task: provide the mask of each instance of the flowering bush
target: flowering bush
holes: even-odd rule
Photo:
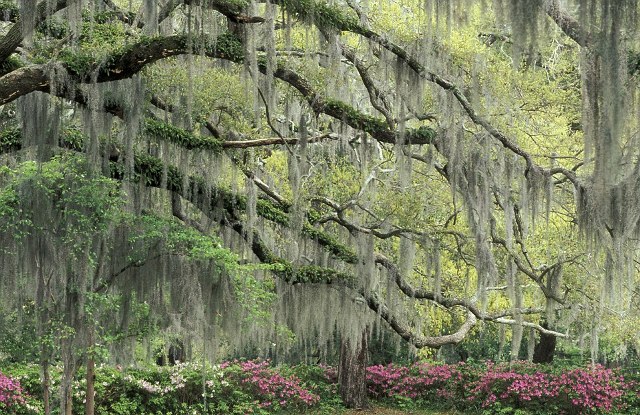
[[[456,410],[465,413],[498,414],[611,414],[640,415],[640,375],[623,375],[600,366],[593,368],[565,368],[536,365],[523,362],[510,365],[487,362],[482,364],[461,363],[449,365],[445,364],[417,363],[409,366],[389,365],[370,366],[367,370],[368,392],[373,399],[384,400],[402,408],[433,407]],[[185,362],[172,367],[140,369],[103,366],[96,369],[96,415],[129,414],[149,415],[240,414],[303,413],[312,406],[328,412],[341,406],[337,390],[337,371],[334,367],[305,365],[272,367],[268,360],[241,361],[236,360],[213,366]],[[9,377],[0,373],[0,414],[22,415],[40,413],[37,402],[30,396],[42,396],[38,366],[11,368]],[[74,385],[74,407],[81,408],[86,398],[86,383],[83,373],[79,373]],[[61,371],[54,367],[52,371],[52,393],[58,389]]]
[[[151,369],[133,369],[121,370],[105,367],[97,369],[96,390],[96,414],[154,414],[161,413],[184,414],[263,414],[276,412],[281,409],[304,407],[316,404],[320,398],[303,387],[299,378],[292,375],[286,377],[270,366],[268,361],[234,361],[212,366],[208,365],[203,369],[202,365],[194,363],[182,363],[175,366]],[[81,379],[78,384],[79,396],[84,400],[83,383]],[[79,399],[77,405],[83,404]]]
[[[394,400],[402,402],[408,400],[414,404],[432,405],[436,401],[442,406],[464,410],[474,410],[489,414],[494,413],[513,413],[524,410],[538,414],[632,413],[640,410],[637,405],[640,397],[636,381],[625,381],[624,377],[605,367],[567,369],[560,371],[550,367],[521,362],[509,366],[505,364],[499,365],[488,362],[480,365],[461,363],[455,365],[418,363],[411,366],[381,365],[367,367],[368,391],[373,398]]]
[[[10,408],[15,405],[19,405],[24,403],[23,391],[19,381],[13,379],[7,376],[0,372],[0,408]]]
[[[0,413],[5,414],[30,414],[37,413],[38,409],[36,406],[31,403],[31,400],[24,391],[19,381],[0,372]]]
[[[269,367],[269,361],[253,360],[255,361],[236,361],[224,363],[223,367],[228,375],[231,382],[248,394],[255,397],[254,403],[258,408],[275,410],[283,408],[300,407],[308,407],[318,403],[319,397],[303,387],[299,378],[292,374],[286,377],[274,369]]]
[[[489,364],[486,371],[473,386],[467,399],[472,402],[479,402],[483,408],[500,407],[507,405],[517,408],[535,409],[539,413],[547,412],[568,414],[607,413],[623,409],[625,405],[621,398],[631,386],[625,382],[623,377],[615,374],[612,370],[599,366],[592,368],[575,368],[555,374],[538,371],[534,373],[519,373],[504,366],[494,366]]]
[[[452,387],[463,378],[455,365],[431,365],[424,363],[416,363],[409,367],[392,365],[384,366],[380,365],[367,367],[368,392],[374,397],[391,397],[400,396],[405,398],[430,400],[453,397]]]

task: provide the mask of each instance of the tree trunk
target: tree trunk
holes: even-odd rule
[[[50,392],[51,383],[50,376],[49,365],[49,361],[48,356],[42,358],[41,362],[42,374],[43,402],[44,410],[44,415],[51,415]],[[43,345],[42,357],[45,354]]]
[[[87,381],[86,391],[85,415],[94,415],[94,410],[95,402],[94,404],[95,386],[95,362],[93,357],[89,357],[87,363],[86,383]]]
[[[86,392],[85,411],[85,415],[94,415],[95,399],[94,401],[95,393],[95,365],[94,354],[95,332],[94,324],[90,322],[89,325],[89,337],[86,370]]]
[[[65,399],[66,403],[65,406],[65,415],[73,415],[73,411],[72,392],[72,387],[69,387],[65,392]]]
[[[366,367],[368,359],[368,330],[364,329],[362,335],[362,339],[358,344],[353,347],[350,340],[346,339],[341,342],[341,350],[338,371],[339,393],[345,405],[349,408],[368,408],[366,381]]]
[[[80,302],[78,292],[72,287],[77,280],[75,277],[68,276],[65,304],[63,310],[65,314],[65,323],[70,332],[62,335],[61,344],[61,354],[63,366],[63,371],[61,383],[61,414],[66,415],[73,415],[73,380],[77,367],[77,360],[74,349],[76,338],[80,324],[79,307]]]
[[[38,276],[36,292],[36,301],[38,321],[37,322],[37,333],[40,343],[40,366],[42,371],[41,384],[43,391],[43,405],[44,415],[51,415],[50,393],[51,381],[50,375],[51,347],[48,339],[50,334],[49,321],[49,309],[45,300],[48,296],[48,284],[43,265],[44,259],[41,257],[44,250],[43,239],[38,239],[39,252],[36,259]]]
[[[536,345],[534,350],[533,359],[533,363],[552,363],[553,361],[556,345],[556,337],[553,335],[542,333],[540,333],[540,341]],[[549,328],[547,323],[545,322],[541,324],[545,329]]]
[[[64,415],[73,415],[73,380],[74,370],[69,363],[65,361],[63,365],[63,371],[61,385],[61,410],[60,412]]]

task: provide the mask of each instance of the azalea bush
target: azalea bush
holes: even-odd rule
[[[96,414],[103,414],[191,414],[195,413],[202,414],[268,414],[288,409],[309,407],[316,404],[320,398],[304,387],[301,380],[294,375],[284,376],[277,369],[270,367],[269,361],[234,361],[212,366],[192,363],[182,363],[172,367],[118,370],[111,368],[101,368],[97,371],[96,394]],[[78,388],[79,393],[78,397],[84,400],[82,379]]]
[[[252,402],[257,408],[274,410],[311,407],[319,402],[319,396],[311,392],[303,386],[302,381],[294,374],[283,376],[279,370],[271,367],[268,360],[251,360],[249,361],[236,361],[223,363],[222,365],[230,385],[233,384],[237,394],[237,389],[254,398]]]
[[[503,413],[570,414],[640,413],[638,383],[602,366],[591,368],[576,368],[560,370],[551,366],[541,366],[523,362],[511,365],[488,363],[474,365],[463,363],[452,365],[440,365],[417,363],[411,366],[382,365],[372,366],[367,369],[368,391],[373,398],[391,400],[405,404],[429,406],[437,402],[441,406],[486,414]]]
[[[38,414],[39,408],[32,398],[27,395],[18,379],[6,375],[0,371],[0,414]]]
[[[169,367],[137,368],[124,368],[103,366],[96,368],[95,395],[95,411],[97,415],[126,415],[133,414],[146,415],[169,414],[173,415],[212,414],[266,414],[288,411],[296,413],[319,403],[320,397],[309,390],[302,380],[289,368],[272,368],[268,360],[240,361],[235,360],[217,365],[205,365],[193,363],[182,363]],[[14,369],[20,378],[41,396],[37,365]],[[74,407],[81,408],[86,400],[86,381],[81,370],[73,386]],[[12,381],[11,386],[14,393],[10,395],[14,406],[23,403],[22,392],[17,381]],[[52,393],[59,387],[60,374],[58,370],[53,370]],[[7,413],[1,405],[0,414]]]
[[[0,409],[6,409],[24,403],[23,391],[19,381],[13,379],[7,376],[0,372]]]
[[[470,414],[567,414],[640,414],[639,375],[625,374],[602,367],[567,367],[536,365],[524,362],[514,364],[476,363],[441,364],[420,362],[410,365],[375,365],[367,368],[367,385],[370,398],[404,409],[427,408],[453,409]],[[146,415],[239,414],[304,413],[309,407],[328,413],[340,408],[336,367],[303,365],[274,367],[268,360],[234,360],[215,365],[183,363],[171,367],[125,368],[102,366],[96,369],[96,414]],[[0,374],[0,414],[41,414],[41,405],[33,397],[42,397],[38,366],[34,365],[12,367]],[[86,398],[86,382],[81,371],[74,383],[74,407],[81,408]],[[56,398],[61,373],[59,367],[52,367],[52,392]]]

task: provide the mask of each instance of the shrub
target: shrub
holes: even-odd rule
[[[459,363],[454,365],[418,363],[411,366],[381,365],[367,367],[368,390],[371,398],[390,401],[397,405],[437,406],[466,411],[478,411],[486,414],[507,413],[568,414],[640,413],[639,405],[640,399],[637,380],[625,378],[612,370],[599,366],[592,368],[558,368],[521,362],[510,365],[488,362],[484,364]],[[333,377],[335,369],[326,369],[329,378]]]
[[[400,408],[433,407],[458,410],[464,413],[501,414],[629,414],[640,415],[640,375],[629,374],[625,376],[604,367],[575,368],[535,365],[524,362],[512,364],[477,363],[437,364],[422,362],[408,366],[392,365],[375,365],[367,368],[367,385],[370,396]],[[96,369],[96,414],[182,415],[203,414],[239,414],[301,413],[311,406],[327,411],[342,407],[337,392],[337,373],[334,367],[305,365],[272,367],[269,361],[257,360],[241,361],[236,360],[213,366],[186,362],[169,368],[125,369],[103,366]],[[42,396],[38,366],[31,365],[14,367],[0,374],[0,413],[14,415],[39,414],[37,402],[30,396]],[[74,406],[81,409],[85,399],[86,384],[81,372],[74,384]],[[61,373],[59,368],[52,367],[52,393],[57,390]]]
[[[292,374],[286,377],[274,369],[269,367],[269,361],[253,360],[255,361],[234,361],[223,365],[230,382],[247,394],[255,398],[254,402],[258,408],[275,410],[287,408],[302,408],[311,406],[319,402],[319,397],[302,386],[301,381],[296,375]]]
[[[23,396],[23,391],[19,381],[13,379],[7,376],[0,372],[0,404],[7,408],[11,408],[12,406],[17,405],[23,404],[25,400]]]
[[[19,381],[0,372],[0,413],[5,414],[31,414],[38,413],[38,408],[24,391]]]

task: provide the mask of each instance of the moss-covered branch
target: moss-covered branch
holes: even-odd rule
[[[276,0],[272,2],[278,4],[298,20],[304,21],[310,24],[314,24],[326,28],[331,28],[346,31],[357,31],[360,26],[358,17],[347,9],[334,4],[329,4],[328,2],[312,0]]]
[[[233,222],[227,224],[239,234],[245,237],[247,242],[251,241],[251,250],[262,263],[273,265],[273,271],[278,277],[291,284],[311,283],[326,284],[338,284],[353,288],[355,285],[355,279],[353,275],[330,268],[313,265],[296,265],[286,259],[276,256],[263,241],[259,233],[254,231],[250,238],[248,232],[244,227],[237,216],[234,212],[228,212]]]
[[[9,31],[4,37],[0,38],[0,63],[4,62],[16,49],[22,42],[27,33],[23,30],[20,17],[18,16],[14,20],[15,22]],[[42,22],[52,14],[66,7],[71,1],[64,0],[48,1],[40,1],[36,7],[35,13],[34,24],[36,25]]]
[[[78,83],[107,82],[129,78],[143,69],[147,65],[168,57],[189,53],[191,43],[205,44],[203,53],[209,57],[228,60],[238,63],[243,63],[243,48],[239,39],[230,33],[220,35],[213,43],[209,38],[198,42],[185,36],[173,36],[148,39],[129,46],[124,50],[98,62],[79,55],[67,54],[62,65],[72,80]],[[363,113],[342,101],[325,99],[312,88],[311,83],[295,72],[280,65],[273,75],[296,88],[318,113],[323,113],[342,121],[354,128],[364,131],[381,142],[395,143],[400,136],[397,131],[390,130],[384,120]],[[34,91],[50,92],[50,65],[33,65],[12,72],[0,78],[0,106]],[[437,133],[432,129],[424,126],[414,130],[408,129],[403,137],[407,144],[430,144]],[[68,91],[58,86],[56,93],[65,97],[79,95],[81,91]],[[260,70],[266,73],[266,66],[260,65]]]
[[[413,298],[431,300],[448,308],[462,307],[468,311],[466,320],[455,333],[441,336],[424,336],[416,332],[391,312],[375,293],[366,291],[358,285],[354,275],[331,268],[314,265],[297,265],[283,258],[276,256],[262,240],[258,232],[254,231],[250,239],[240,219],[241,212],[246,209],[246,199],[227,190],[211,186],[200,177],[192,176],[186,178],[176,166],[167,166],[158,158],[145,154],[136,154],[134,160],[134,175],[128,179],[142,180],[147,187],[163,187],[189,201],[207,215],[221,207],[224,211],[223,224],[229,226],[252,243],[251,250],[261,262],[273,266],[273,271],[278,277],[291,284],[335,284],[351,290],[364,298],[367,305],[376,312],[404,339],[417,347],[438,347],[442,345],[460,342],[476,322],[476,316],[489,317],[480,313],[474,305],[468,301],[443,298],[432,293],[412,288],[401,276],[396,265],[381,255],[376,256],[376,262],[388,269],[396,284],[405,295]],[[324,232],[306,223],[303,228],[303,234],[314,240],[347,263],[355,263],[358,257],[352,250],[341,244]],[[260,216],[283,226],[289,226],[289,219],[285,211],[265,200],[259,200],[257,211]],[[0,152],[15,151],[21,149],[20,130],[14,129],[5,131],[0,137]],[[71,129],[63,134],[61,145],[79,152],[83,146],[84,137],[79,131]],[[111,162],[111,174],[115,179],[124,180],[126,176],[124,163],[119,162]]]
[[[212,137],[197,135],[172,125],[149,117],[145,122],[144,129],[146,134],[164,141],[171,142],[187,150],[200,149],[204,149],[209,150],[216,154],[221,153],[223,146],[223,142]]]

